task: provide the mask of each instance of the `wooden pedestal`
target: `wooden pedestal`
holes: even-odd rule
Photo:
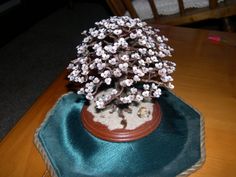
[[[133,130],[127,130],[123,128],[123,129],[110,130],[104,125],[100,123],[93,120],[93,115],[88,111],[87,110],[87,106],[84,106],[82,110],[81,115],[82,122],[84,126],[89,132],[95,136],[104,140],[116,142],[126,142],[136,140],[142,138],[146,136],[156,129],[159,126],[161,118],[161,114],[160,105],[156,102],[153,107],[153,116],[152,120],[146,122],[140,126]]]

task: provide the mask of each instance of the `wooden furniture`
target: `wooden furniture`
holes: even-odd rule
[[[234,177],[236,172],[236,121],[235,117],[236,113],[236,62],[235,58],[236,54],[236,34],[220,32],[190,29],[177,27],[159,26],[161,32],[169,37],[169,43],[175,50],[171,59],[177,63],[177,69],[174,76],[175,80],[175,86],[174,93],[196,108],[202,113],[205,120],[206,142],[206,162],[202,168],[192,175],[194,177],[220,177],[225,176],[230,177]],[[0,144],[0,176],[7,177],[38,177],[44,175],[46,168],[44,162],[41,156],[33,143],[33,139],[35,131],[44,119],[46,114],[52,107],[60,96],[67,91],[66,86],[67,82],[66,78],[66,72],[63,72],[52,84],[37,100],[17,124],[3,140]],[[224,42],[216,44],[208,40],[208,35],[216,35],[221,37]]]
[[[218,3],[217,0],[209,0],[209,7],[201,8],[197,8],[185,9],[184,5],[183,0],[178,0],[179,12],[178,14],[170,15],[159,15],[157,8],[158,4],[155,5],[154,0],[148,0],[149,4],[151,8],[152,12],[154,18],[147,19],[146,21],[152,24],[159,24],[180,25],[187,24],[199,21],[210,19],[218,19],[223,18],[227,29],[229,31],[231,31],[231,27],[229,26],[229,22],[227,18],[225,17],[236,15],[236,0],[225,0],[224,2]],[[109,6],[115,15],[120,16],[124,15],[127,10],[131,16],[132,18],[140,17],[137,12],[133,5],[132,0],[124,0],[120,1],[114,0],[107,0],[107,2]]]

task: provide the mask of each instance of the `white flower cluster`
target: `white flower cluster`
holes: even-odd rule
[[[161,93],[161,89],[154,83],[150,84],[143,84],[143,88],[139,90],[137,88],[133,87],[130,88],[128,94],[125,95],[127,96],[121,97],[120,96],[120,101],[125,104],[130,103],[134,101],[139,102],[147,98],[153,97],[157,98],[160,97]]]
[[[147,25],[138,18],[134,19],[126,16],[120,17],[115,16],[95,23],[95,27],[81,33],[86,36],[81,44],[77,46],[77,51],[78,57],[69,64],[68,68],[71,72],[68,76],[69,80],[80,84],[78,94],[85,94],[88,100],[93,100],[101,85],[107,85],[107,87],[113,88],[112,92],[107,96],[100,97],[96,101],[97,108],[101,109],[110,103],[114,101],[119,104],[126,104],[131,103],[134,101],[139,102],[146,98],[155,97],[159,97],[161,93],[160,85],[171,89],[175,87],[172,84],[173,79],[171,75],[175,70],[176,63],[162,59],[165,57],[170,57],[173,49],[165,43],[168,39],[164,36],[159,34],[159,30]],[[142,83],[144,87],[140,89],[135,88]]]

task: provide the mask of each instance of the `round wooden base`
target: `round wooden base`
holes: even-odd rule
[[[161,118],[161,114],[160,107],[158,103],[155,103],[153,107],[153,116],[152,120],[145,122],[144,124],[133,130],[119,129],[114,130],[110,130],[104,125],[100,123],[93,120],[93,115],[88,111],[87,110],[87,106],[84,106],[82,110],[81,115],[82,122],[84,126],[90,133],[99,138],[104,140],[116,142],[126,142],[136,140],[142,138],[146,136],[156,129],[159,126]]]

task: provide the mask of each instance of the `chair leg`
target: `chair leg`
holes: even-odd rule
[[[226,18],[223,18],[224,30],[228,32],[233,32],[234,30],[232,26],[228,17],[224,17]]]

